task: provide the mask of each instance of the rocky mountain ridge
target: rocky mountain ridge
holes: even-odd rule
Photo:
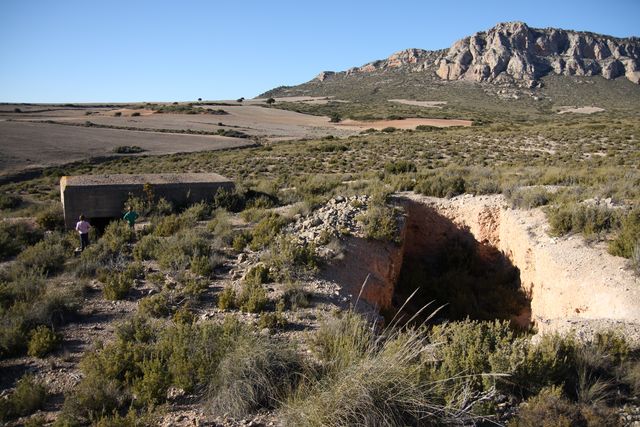
[[[418,49],[408,49],[395,53],[386,59],[374,61],[342,72],[323,71],[314,79],[321,82],[339,75],[347,76],[396,70],[421,73],[432,73],[444,81],[462,80],[478,82],[512,83],[526,87],[540,86],[540,78],[550,74],[572,76],[591,76],[600,75],[608,80],[624,77],[636,84],[640,84],[640,39],[636,37],[621,38],[591,33],[551,28],[539,29],[532,28],[521,22],[500,23],[489,30],[459,40],[448,49],[433,51]]]

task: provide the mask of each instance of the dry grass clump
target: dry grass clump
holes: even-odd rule
[[[387,330],[381,336],[375,333],[372,326],[357,314],[350,312],[339,318],[325,323],[318,332],[314,341],[316,354],[320,361],[319,374],[302,385],[283,409],[283,416],[286,425],[403,425],[460,423],[469,422],[476,418],[471,412],[474,405],[489,396],[467,394],[454,402],[445,402],[438,390],[438,381],[423,376],[424,368],[421,362],[423,355],[432,352],[434,345],[429,342],[427,334],[421,329]]]

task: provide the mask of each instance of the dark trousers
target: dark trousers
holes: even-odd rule
[[[84,250],[89,244],[89,234],[87,233],[82,233],[80,234],[81,250]]]

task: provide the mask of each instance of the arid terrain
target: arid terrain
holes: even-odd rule
[[[314,426],[377,425],[640,426],[640,119],[640,88],[637,84],[637,40],[506,23],[467,38],[442,51],[407,50],[344,72],[324,72],[301,86],[275,88],[254,99],[191,102],[75,105],[1,105],[0,111],[0,421],[7,425]],[[233,180],[236,188],[173,204],[147,182],[125,200],[139,215],[132,229],[119,217],[91,218],[90,245],[81,252],[76,231],[65,229],[59,186],[62,175],[216,173]]]

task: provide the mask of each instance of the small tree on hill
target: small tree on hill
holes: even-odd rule
[[[274,98],[271,97],[269,98],[265,101],[268,105],[271,105],[275,103],[276,102]]]

